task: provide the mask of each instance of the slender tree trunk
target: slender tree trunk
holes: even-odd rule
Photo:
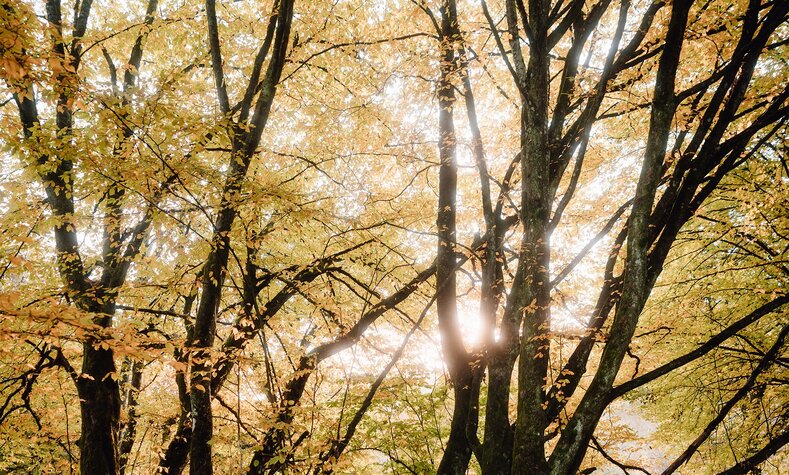
[[[222,294],[222,283],[225,277],[230,249],[230,235],[240,204],[240,192],[252,159],[256,152],[268,119],[285,62],[288,47],[294,0],[283,0],[275,4],[275,12],[270,18],[267,39],[273,38],[273,47],[264,79],[260,82],[260,74],[271,43],[265,40],[256,57],[244,98],[240,105],[238,120],[229,126],[228,131],[232,147],[228,173],[223,189],[212,240],[213,247],[204,267],[202,291],[193,329],[193,351],[191,357],[190,405],[192,419],[190,475],[209,475],[213,473],[211,458],[211,439],[213,434],[211,401],[213,392],[211,387],[213,366],[211,351],[216,333],[216,317]],[[228,118],[232,115],[224,75],[216,11],[214,0],[205,0],[212,69],[220,109]],[[254,112],[250,115],[255,95]]]
[[[674,84],[689,10],[693,0],[679,0],[674,2],[664,52],[659,62],[646,150],[632,211],[628,223],[628,245],[622,294],[615,313],[611,333],[602,355],[598,370],[579,406],[564,430],[551,458],[551,474],[560,475],[576,471],[582,461],[595,427],[607,404],[609,394],[633,334],[650,289],[648,274],[649,220],[663,164],[671,121],[676,107]]]
[[[469,362],[469,356],[464,346],[457,317],[456,262],[456,202],[457,190],[456,137],[453,114],[454,105],[456,101],[453,80],[459,80],[459,59],[456,54],[459,41],[455,0],[445,0],[441,6],[441,28],[440,35],[442,58],[437,92],[439,107],[439,155],[440,159],[437,222],[438,240],[436,266],[437,313],[444,357],[449,373],[454,395],[454,405],[449,437],[438,470],[438,474],[465,474],[473,450],[466,434],[472,407],[473,378]]]
[[[128,386],[126,389],[126,400],[124,405],[127,413],[127,421],[124,425],[121,436],[119,451],[119,469],[120,475],[124,475],[128,464],[128,459],[135,441],[138,413],[137,415],[138,395],[142,380],[142,362],[138,360],[130,362],[129,369],[129,375]]]
[[[514,310],[514,301],[511,294],[504,311],[499,328],[500,332],[499,339],[493,347],[488,350],[487,356],[488,378],[487,397],[484,426],[484,437],[482,447],[482,459],[480,463],[484,474],[509,474],[511,470],[512,460],[514,433],[509,416],[512,373],[517,356],[519,335],[518,330],[519,319]],[[520,278],[516,272],[515,281]]]
[[[190,399],[185,369],[177,369],[175,377],[179,400],[180,409],[177,420],[176,430],[159,462],[157,471],[171,475],[180,475],[186,463],[189,451],[192,427],[190,413]],[[183,315],[190,315],[197,296],[197,286],[195,285],[189,295],[185,297]],[[188,362],[187,349],[176,349],[174,353],[175,360],[180,363],[186,368]],[[193,337],[193,327],[187,319],[185,325],[187,341],[191,341]]]

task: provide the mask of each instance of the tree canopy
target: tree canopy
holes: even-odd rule
[[[786,137],[789,114],[789,1],[763,0],[140,0],[0,0],[0,473],[142,474],[405,473],[417,474],[776,473],[789,464],[789,343],[789,161]]]

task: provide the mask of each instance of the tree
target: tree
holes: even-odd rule
[[[62,300],[32,283],[29,296],[9,298],[4,315],[20,316],[28,306],[58,304],[58,312],[72,312],[61,303],[76,302],[78,313],[69,320],[56,313],[54,319],[79,332],[65,335],[42,329],[31,342],[40,359],[31,370],[10,378],[3,418],[23,408],[40,421],[28,398],[35,382],[50,367],[62,367],[76,382],[81,403],[80,470],[84,473],[113,473],[126,470],[138,423],[143,359],[158,367],[164,362],[174,368],[181,413],[165,425],[176,425],[158,467],[171,473],[180,472],[189,458],[192,473],[211,473],[212,403],[246,347],[298,295],[320,311],[331,328],[319,350],[308,352],[317,325],[285,351],[304,352],[294,378],[286,381],[281,401],[270,387],[268,400],[278,412],[249,468],[250,472],[277,470],[281,454],[288,462],[292,432],[285,428],[319,362],[355,344],[374,321],[407,297],[434,272],[430,266],[401,285],[400,276],[382,263],[404,260],[385,246],[369,253],[358,252],[380,238],[375,234],[382,224],[331,215],[347,198],[338,194],[314,205],[289,184],[313,168],[331,178],[322,165],[282,152],[283,161],[308,163],[306,169],[268,174],[269,189],[257,190],[249,174],[252,158],[260,155],[260,144],[288,54],[294,2],[274,2],[255,57],[235,104],[231,104],[239,75],[226,72],[220,42],[221,21],[212,2],[190,13],[191,5],[157,11],[157,2],[149,2],[143,23],[117,27],[112,10],[103,10],[98,24],[106,27],[86,40],[92,3],[79,3],[69,44],[61,38],[61,4],[48,2],[46,23],[33,23],[34,9],[24,4],[6,6],[5,32],[9,38],[6,83],[17,104],[26,142],[18,143],[13,126],[7,142],[17,144],[14,158],[33,156],[42,168],[54,156],[63,164],[41,171],[41,183],[48,190],[62,279],[69,290]],[[146,90],[135,86],[142,67],[143,46],[150,35],[190,48],[188,24],[207,32],[193,55],[162,58],[157,48]],[[328,205],[326,216],[313,219],[314,248],[304,246],[290,261],[271,257],[293,251],[288,226],[309,230],[306,217],[321,205]],[[359,321],[339,317],[314,295],[328,291],[338,299],[345,292],[361,301]],[[214,90],[201,85],[191,92],[216,97],[218,113],[205,113],[205,96],[185,101],[177,86],[191,83],[209,65],[214,79]],[[91,241],[79,243],[79,233],[93,238],[94,220],[104,224],[102,251],[96,265],[103,271],[100,279],[91,278],[92,269],[83,264],[83,255],[95,251]],[[136,35],[130,61],[122,67],[124,82],[118,84],[112,42],[130,31]],[[40,135],[36,105],[57,115],[53,137]],[[379,290],[398,285],[387,298],[350,272],[370,267]],[[213,348],[217,322],[230,312],[235,315],[220,348]],[[35,49],[40,31],[52,38],[53,52]],[[269,259],[259,257],[262,243],[282,234],[283,252],[270,243],[264,248]],[[74,368],[72,341],[82,342],[83,365]],[[267,193],[280,199],[264,211],[249,206],[266,202]],[[122,288],[135,261],[139,261],[131,288]],[[126,381],[122,419],[119,380]],[[116,356],[124,356],[126,372],[117,371]],[[163,292],[158,295],[139,290],[151,284]],[[13,326],[8,334],[25,334],[30,328]],[[349,256],[363,264],[336,265]],[[307,288],[319,277],[324,290]],[[231,299],[222,295],[226,287],[238,292]],[[127,223],[136,212],[142,216],[139,224]],[[172,24],[184,24],[179,31],[167,31]],[[85,211],[105,206],[102,215]],[[107,146],[115,134],[118,128],[119,142]],[[301,45],[320,46],[319,42],[305,40]],[[371,217],[389,224],[385,214]],[[20,395],[25,405],[10,405]],[[52,85],[57,93],[39,93]],[[102,129],[92,134],[87,123]],[[179,329],[167,316],[182,321]],[[261,179],[260,163],[253,179]],[[277,382],[272,366],[270,385]],[[85,122],[75,128],[74,116]],[[116,305],[122,290],[125,303]],[[179,253],[178,241],[189,252]],[[108,78],[97,71],[105,66]],[[90,151],[90,161],[80,154]]]
[[[138,257],[145,236],[151,224],[153,205],[146,210],[141,220],[126,234],[122,233],[120,222],[125,192],[122,181],[110,184],[106,190],[103,251],[101,255],[102,273],[100,279],[91,279],[81,256],[75,213],[73,168],[75,156],[73,130],[78,79],[76,75],[84,48],[82,41],[86,31],[91,8],[91,1],[76,5],[70,35],[65,31],[60,1],[46,3],[47,39],[51,46],[46,55],[49,68],[45,79],[51,88],[47,93],[53,100],[54,124],[45,126],[39,111],[38,98],[40,93],[34,86],[31,61],[25,61],[28,51],[24,40],[34,41],[24,22],[33,20],[32,12],[24,5],[4,4],[4,14],[10,27],[4,33],[21,37],[13,52],[22,55],[21,64],[12,55],[10,62],[13,72],[7,76],[7,82],[17,107],[24,136],[27,155],[39,176],[46,193],[46,200],[52,215],[57,269],[65,287],[66,297],[81,310],[94,314],[93,323],[103,329],[111,326],[116,303],[117,291],[125,282],[131,262]],[[76,373],[61,355],[53,359],[49,349],[42,353],[42,361],[51,360],[64,367],[73,377],[80,399],[81,422],[80,441],[80,465],[82,473],[112,473],[116,471],[120,401],[113,350],[91,336],[84,340],[81,373]],[[140,68],[144,35],[140,34],[135,42],[122,85],[124,93],[135,86],[136,77],[133,70]],[[113,148],[116,155],[121,155],[133,132],[125,128]],[[152,0],[148,5],[144,25],[151,25],[157,2]],[[113,73],[113,85],[119,101],[128,105],[128,99],[122,96]]]
[[[764,1],[530,1],[258,2],[144,2],[127,5],[85,1],[2,2],[0,32],[2,178],[0,182],[0,435],[0,470],[99,473],[222,473],[424,473],[587,473],[606,464],[626,470],[712,470],[735,474],[780,461],[788,422],[784,391],[787,226],[785,129],[789,91],[784,85],[788,4]],[[600,422],[626,407],[662,424],[651,436],[663,459],[625,458],[618,436]]]
[[[630,2],[620,2],[618,18],[613,15],[613,2],[552,4],[540,1],[504,1],[505,28],[502,33],[484,1],[481,7],[520,100],[520,142],[512,164],[520,163],[520,199],[513,198],[520,225],[520,242],[512,244],[516,271],[507,283],[506,302],[500,319],[495,313],[502,292],[500,278],[508,262],[508,241],[496,237],[506,230],[500,205],[494,209],[467,68],[468,56],[458,25],[456,2],[444,2],[440,10],[443,45],[442,79],[448,84],[453,74],[461,76],[456,87],[465,95],[474,156],[480,172],[482,207],[488,251],[480,257],[482,273],[480,305],[489,328],[483,349],[488,378],[483,442],[476,441],[477,403],[465,399],[479,397],[480,378],[465,377],[479,371],[480,361],[457,344],[457,323],[450,310],[445,312],[442,342],[455,388],[453,427],[473,429],[465,434],[458,428],[457,449],[450,443],[442,461],[441,473],[465,473],[470,451],[474,450],[485,473],[573,473],[580,468],[603,410],[616,398],[701,356],[712,348],[673,361],[646,375],[614,385],[625,357],[629,353],[642,311],[683,226],[703,205],[729,173],[744,166],[784,126],[786,91],[782,84],[771,87],[753,75],[763,53],[779,47],[775,36],[786,20],[787,7],[751,2],[735,15],[739,36],[727,34],[712,73],[681,81],[677,74],[697,51],[689,51],[685,36],[723,31],[705,23],[704,12],[713,6],[673,1],[666,24],[655,23],[667,4],[658,1],[640,10],[637,31],[626,35],[632,8]],[[576,193],[595,128],[607,130],[606,119],[624,117],[645,107],[650,113],[639,179],[632,195],[610,219],[601,232],[563,271],[553,271],[551,239]],[[601,288],[585,334],[566,361],[551,361],[552,350],[558,345],[552,311],[561,283],[595,243],[611,230],[626,208],[630,210],[627,222],[613,242]],[[456,151],[453,117],[454,94],[449,85],[439,89],[442,170],[439,201],[439,257],[455,234],[455,179],[452,162]],[[783,331],[745,383],[696,440],[665,472],[669,474],[686,461],[772,362],[783,345]],[[636,89],[643,78],[654,82],[650,99],[635,106],[616,104],[616,93]],[[581,394],[576,391],[591,362],[590,357],[597,342],[604,344],[591,381]],[[783,306],[785,298],[778,295],[742,320],[749,323]],[[614,30],[607,55],[598,55],[592,36],[602,29]],[[510,420],[510,381],[517,361],[517,417]],[[597,54],[601,65],[592,84],[583,76]],[[509,194],[510,168],[501,180],[499,203]],[[719,343],[741,330],[728,328],[711,339]],[[565,179],[569,163],[575,158],[573,172]],[[771,88],[770,100],[762,100],[765,88]],[[564,194],[557,194],[562,181],[566,183]],[[463,371],[452,371],[453,363],[463,366]],[[697,31],[687,30],[691,18]],[[438,24],[430,9],[421,7]],[[451,300],[452,290],[443,292]]]

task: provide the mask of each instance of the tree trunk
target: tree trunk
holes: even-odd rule
[[[80,451],[80,474],[85,475],[113,475],[118,473],[117,458],[118,427],[120,411],[120,399],[113,354],[111,350],[94,348],[94,342],[84,343],[83,363],[78,385],[78,393],[80,398],[81,432],[79,443]]]
[[[443,456],[438,468],[438,473],[447,475],[464,474],[467,470],[472,452],[466,429],[468,425],[472,404],[472,373],[469,364],[469,356],[464,346],[457,317],[456,262],[456,234],[457,190],[456,137],[453,114],[453,110],[456,99],[454,91],[453,79],[458,79],[459,63],[456,53],[456,46],[459,41],[455,0],[445,0],[441,6],[441,25],[440,36],[442,59],[437,91],[439,108],[439,156],[440,160],[439,175],[439,189],[437,218],[436,297],[438,320],[443,352],[454,394],[454,406],[450,432]]]
[[[676,106],[674,86],[691,0],[682,0],[673,3],[665,48],[659,62],[644,163],[642,167],[632,211],[628,221],[628,244],[622,295],[615,312],[613,325],[596,374],[578,407],[564,430],[551,458],[551,473],[558,475],[576,471],[581,464],[589,442],[599,419],[608,403],[608,396],[636,328],[639,316],[649,294],[650,286],[648,275],[649,220],[663,165],[670,127]]]
[[[138,399],[138,393],[140,389],[142,380],[142,362],[138,360],[130,362],[129,369],[129,376],[126,400],[124,404],[128,419],[123,428],[121,438],[119,450],[119,469],[120,475],[124,475],[128,464],[128,460],[135,441],[137,421],[138,417],[137,411]]]
[[[509,404],[512,373],[515,358],[512,350],[514,343],[505,343],[503,348],[511,348],[504,351],[498,347],[495,352],[489,353],[488,374],[489,378],[484,426],[483,455],[480,461],[483,473],[487,474],[506,475],[510,473],[512,456],[513,432],[509,417]]]
[[[518,405],[513,446],[512,473],[545,474],[548,470],[544,446],[544,434],[547,426],[545,385],[547,380],[550,342],[548,333],[550,329],[550,234],[549,229],[551,205],[553,200],[551,183],[548,132],[549,57],[547,41],[550,3],[546,0],[531,0],[528,19],[532,35],[528,65],[524,79],[527,94],[522,95],[521,148],[522,152],[521,169],[522,178],[521,209],[523,232],[519,263],[523,279],[514,284],[513,291],[521,294],[515,311],[523,317],[518,368]]]
[[[266,40],[259,50],[239,113],[238,122],[233,121],[227,129],[232,146],[228,173],[223,189],[212,240],[212,250],[204,266],[202,291],[193,329],[193,339],[194,351],[190,357],[191,365],[190,398],[192,420],[190,475],[209,475],[213,473],[211,461],[212,415],[212,371],[211,350],[216,332],[216,315],[222,295],[222,283],[225,277],[230,249],[230,235],[238,210],[240,192],[252,159],[256,152],[268,119],[285,62],[290,34],[294,0],[283,0],[275,5],[275,11],[270,18],[268,30],[274,39],[271,55],[264,79],[260,82],[260,74],[270,46]],[[206,12],[212,68],[220,110],[228,117],[232,116],[224,76],[215,4],[215,0],[206,0]],[[252,100],[258,94],[251,119]]]

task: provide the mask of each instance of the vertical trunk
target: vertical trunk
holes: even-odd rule
[[[486,245],[494,249],[486,249],[482,286],[481,313],[490,327],[485,348],[485,365],[479,368],[482,372],[487,367],[488,378],[483,440],[480,453],[481,457],[479,461],[484,473],[505,474],[510,473],[513,437],[513,432],[509,417],[510,392],[512,372],[517,355],[518,322],[509,302],[505,309],[501,322],[498,342],[495,338],[496,315],[503,284],[501,262],[502,256],[497,250],[501,249],[505,224],[498,219],[500,211],[496,211],[489,232],[491,236]]]
[[[117,474],[118,425],[120,410],[120,401],[118,385],[114,379],[116,371],[112,350],[94,348],[94,342],[89,342],[84,345],[82,372],[79,380],[78,391],[80,399],[81,433],[79,442],[80,452],[80,471],[81,475],[110,474]]]
[[[237,197],[249,166],[249,157],[240,152],[240,142],[244,134],[236,124],[229,124],[228,133],[232,146],[229,169],[222,192],[211,241],[212,249],[202,270],[202,290],[189,344],[190,348],[189,358],[191,371],[189,386],[191,425],[190,454],[190,475],[213,475],[211,440],[213,433],[213,422],[211,388],[211,352],[216,332],[216,315],[220,302],[230,248],[230,234],[237,212]],[[228,94],[224,78],[215,1],[206,0],[207,33],[216,92],[222,114],[229,115],[230,108]]]
[[[142,362],[138,360],[131,362],[129,369],[130,374],[127,388],[125,406],[127,414],[127,421],[123,428],[121,438],[119,453],[119,469],[120,475],[124,475],[128,464],[128,460],[135,441],[136,430],[138,414],[137,415],[138,394],[141,386],[142,378]]]
[[[225,277],[230,250],[230,233],[237,214],[238,196],[251,160],[251,154],[238,152],[241,147],[237,140],[233,138],[234,143],[229,172],[223,192],[212,240],[213,249],[202,271],[202,290],[190,340],[191,352],[190,358],[191,376],[189,384],[190,411],[191,415],[190,464],[190,475],[209,475],[213,473],[210,442],[213,435],[212,396],[215,392],[212,388],[212,374],[213,368],[211,352],[216,334],[216,317],[222,295],[222,287]],[[241,132],[234,126],[232,134]]]
[[[527,278],[527,272],[521,255],[499,328],[499,340],[487,350],[489,378],[481,465],[484,473],[509,474],[512,469],[514,434],[509,417],[511,376],[518,353],[519,327],[523,316],[522,309],[526,307],[525,283]],[[505,5],[507,30],[514,69],[508,62],[509,68],[518,89],[521,93],[521,101],[525,100],[524,94],[526,69],[522,52],[518,23],[517,0],[506,0]],[[499,42],[500,51],[504,54],[503,44]],[[486,5],[482,3],[487,15],[490,20]],[[519,153],[523,167],[523,155]],[[501,207],[497,205],[497,215]],[[494,239],[499,237],[494,233]]]
[[[79,443],[80,451],[80,471],[81,475],[104,474],[118,474],[118,435],[121,403],[117,372],[113,350],[98,347],[98,341],[90,339],[83,346],[83,358],[81,372],[78,382],[78,393],[80,398],[81,430]],[[111,300],[101,306],[87,302],[81,305],[88,310],[104,315],[93,320],[106,329],[111,323],[111,317],[115,310],[114,297],[106,297]]]
[[[157,468],[158,472],[170,475],[180,475],[185,465],[189,450],[191,435],[190,400],[185,370],[180,369],[176,371],[176,383],[178,391],[180,409],[177,421],[176,431],[162,457]],[[193,287],[192,291],[185,299],[183,314],[187,316],[191,314],[193,304],[197,297],[197,288]],[[177,348],[174,354],[175,360],[186,366],[189,361],[185,351]],[[187,341],[191,341],[193,337],[193,326],[186,320],[185,325]]]
[[[117,448],[120,399],[113,353],[111,349],[101,348],[93,337],[83,343],[83,362],[77,388],[80,399],[81,424],[80,445],[80,474],[117,474]],[[41,177],[53,215],[59,220],[54,230],[58,270],[70,295],[81,310],[100,314],[93,321],[104,328],[110,327],[115,308],[113,294],[103,295],[87,277],[79,250],[79,243],[73,220],[74,211],[73,192],[73,164],[67,148],[55,156],[40,155],[37,162],[42,165],[52,160],[57,164],[53,171],[42,172]],[[47,19],[52,29],[52,57],[71,66],[75,72],[79,62],[79,41],[85,32],[92,1],[86,0],[78,9],[73,28],[71,46],[67,47],[62,26],[61,7],[59,0],[48,0],[46,6]],[[67,84],[69,72],[55,74],[58,102],[55,115],[58,134],[67,143],[71,134],[73,121]],[[29,84],[30,96],[21,99],[15,95],[26,138],[33,139],[33,132],[40,124],[32,88]]]
[[[467,427],[470,422],[469,418],[472,412],[472,378],[457,379],[453,380],[454,405],[451,422],[450,433],[437,473],[444,475],[462,475],[466,473],[472,453],[472,448],[467,436]]]
[[[550,296],[549,281],[549,226],[552,197],[550,182],[550,159],[548,141],[549,60],[547,43],[549,2],[545,0],[531,0],[529,4],[529,26],[532,35],[528,65],[525,78],[526,95],[522,96],[521,146],[522,150],[521,171],[522,175],[521,206],[522,221],[524,226],[519,262],[523,279],[513,291],[521,294],[515,310],[522,317],[522,325],[518,371],[518,406],[513,448],[513,473],[541,474],[548,472],[544,451],[544,432],[547,425],[545,409],[545,391],[550,345],[548,337]]]
[[[107,348],[101,348],[95,338],[88,338],[83,345],[83,358],[81,372],[77,382],[77,389],[80,399],[81,427],[80,442],[80,473],[85,474],[117,474],[117,450],[120,401],[113,351]],[[73,191],[73,162],[66,147],[55,156],[41,155],[37,157],[38,164],[43,165],[53,161],[56,165],[40,175],[53,216],[57,218],[54,233],[58,271],[70,296],[81,310],[100,314],[93,321],[104,328],[110,327],[115,308],[113,293],[103,292],[87,278],[79,249],[79,242],[73,219],[74,212]],[[47,19],[53,31],[52,58],[70,65],[75,72],[79,62],[80,40],[85,32],[92,2],[87,0],[79,6],[73,27],[71,45],[67,46],[63,34],[60,1],[49,0],[46,5]],[[67,143],[70,138],[73,118],[70,106],[70,94],[65,84],[71,79],[65,71],[55,75],[55,90],[58,100],[55,116],[58,135]],[[40,124],[32,81],[26,78],[26,97],[14,95],[26,139],[35,141],[34,132]]]
[[[176,432],[169,444],[165,453],[159,463],[158,469],[163,473],[170,475],[179,475],[183,472],[189,452],[191,436],[191,420],[187,412],[183,412],[179,415]]]
[[[512,371],[515,359],[514,352],[495,351],[497,352],[489,352],[488,369],[488,386],[484,428],[484,435],[481,465],[483,473],[488,474],[505,475],[510,473],[512,457],[513,431],[511,427],[509,416],[509,401]]]
[[[472,452],[466,433],[471,406],[472,378],[468,355],[462,341],[457,319],[456,262],[455,252],[456,240],[456,205],[457,183],[456,144],[453,110],[456,99],[452,81],[457,78],[459,70],[456,48],[458,39],[456,6],[454,0],[445,0],[441,7],[441,41],[442,59],[437,93],[439,106],[439,153],[440,159],[437,222],[438,243],[436,263],[437,313],[443,351],[454,393],[454,405],[450,432],[443,456],[438,468],[438,474],[465,474]]]
[[[231,170],[226,184],[214,233],[213,249],[203,270],[203,282],[201,295],[193,329],[191,361],[190,398],[190,408],[192,420],[190,475],[211,475],[213,471],[211,459],[211,439],[213,435],[212,398],[212,372],[211,351],[216,333],[216,316],[221,297],[221,290],[225,275],[230,248],[229,234],[237,212],[234,200],[239,190],[249,162],[247,157],[240,157],[234,153],[231,162]]]
[[[509,474],[511,470],[514,433],[509,416],[511,380],[514,364],[517,358],[519,331],[518,333],[519,317],[515,311],[515,301],[513,293],[510,293],[499,327],[499,338],[487,351],[488,386],[484,425],[484,437],[482,445],[480,465],[484,474]],[[522,279],[519,268],[514,278],[516,282]]]

